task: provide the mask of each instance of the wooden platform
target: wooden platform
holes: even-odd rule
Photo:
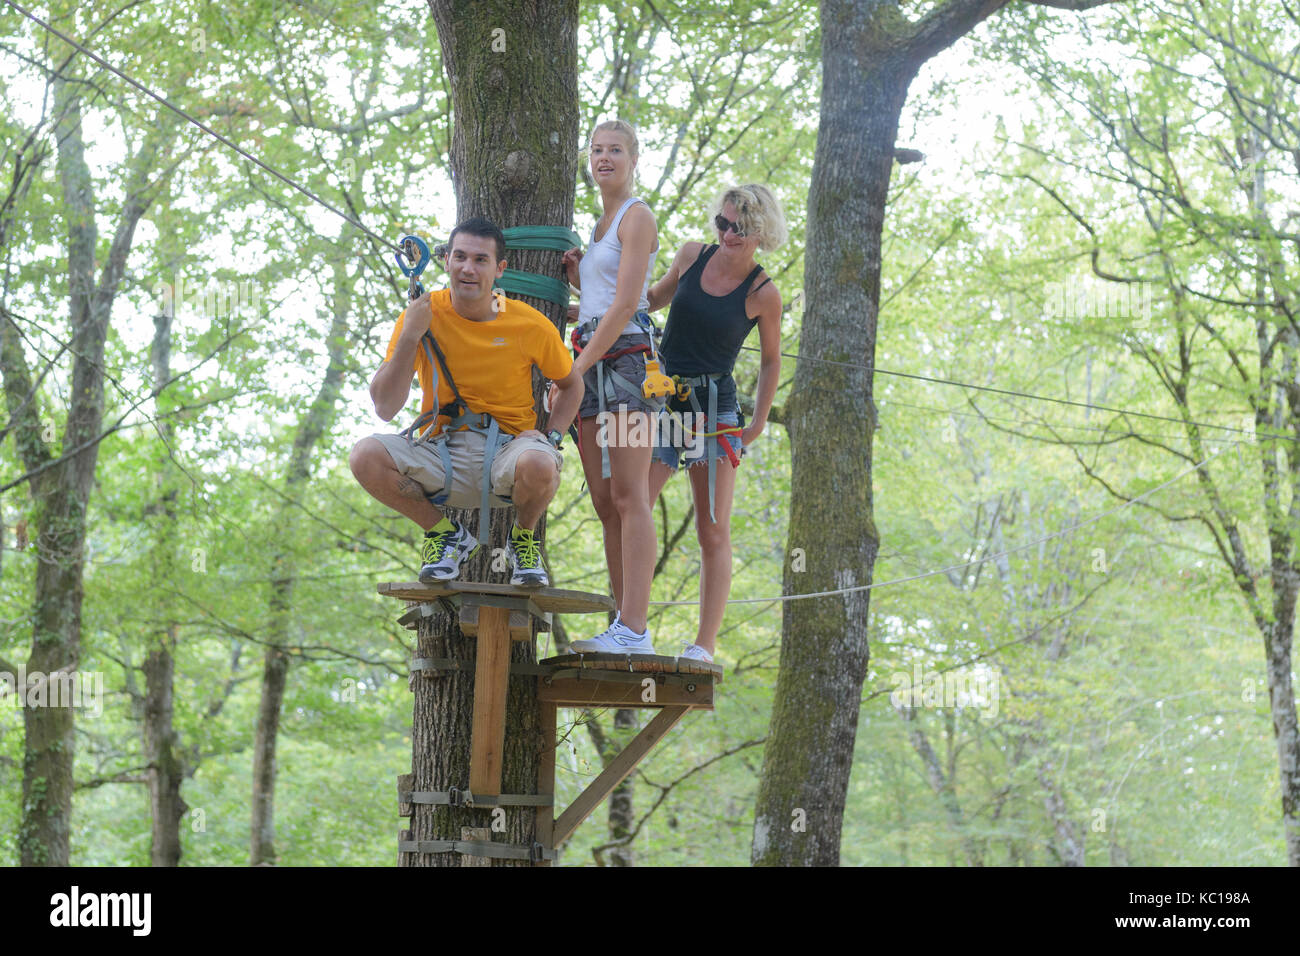
[[[405,626],[418,627],[419,620],[435,613],[437,602],[457,608],[461,631],[476,637],[475,682],[470,751],[470,791],[478,796],[501,795],[507,682],[511,672],[536,675],[544,741],[536,793],[554,796],[558,707],[654,708],[658,712],[558,818],[549,804],[537,808],[536,838],[546,849],[558,848],[667,733],[691,710],[713,710],[715,686],[723,680],[721,665],[669,656],[604,653],[576,653],[553,656],[532,665],[510,665],[510,641],[531,639],[534,629],[549,630],[551,614],[609,613],[614,603],[608,595],[552,588],[530,589],[501,584],[453,581],[434,583],[379,583],[378,593],[412,603],[399,619]],[[399,781],[399,791],[411,789],[410,777]]]
[[[541,701],[563,707],[599,706],[625,708],[666,707],[713,710],[715,685],[721,681],[723,671],[719,665],[662,656],[598,653],[558,655],[539,662],[544,671],[539,678],[538,693]]]
[[[687,658],[656,655],[639,655],[608,653],[570,653],[555,656],[539,661],[539,666],[556,668],[556,673],[565,670],[617,671],[631,673],[654,673],[709,676],[713,677],[715,683],[721,683],[724,671],[720,665]]]
[[[428,602],[467,595],[485,597],[520,598],[529,599],[543,612],[567,614],[592,613],[607,613],[614,610],[614,600],[608,595],[554,588],[526,588],[505,584],[457,581],[424,584],[419,582],[403,583],[380,583],[377,588],[379,594],[410,601]]]

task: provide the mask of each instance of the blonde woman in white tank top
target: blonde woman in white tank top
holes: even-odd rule
[[[591,337],[573,363],[576,371],[589,385],[580,415],[581,455],[586,481],[604,533],[604,549],[618,617],[606,631],[594,638],[572,642],[574,651],[654,654],[646,622],[657,544],[648,491],[648,473],[652,455],[651,432],[654,422],[640,396],[621,391],[602,430],[595,409],[595,363],[600,357],[636,343],[636,314],[647,310],[649,278],[658,244],[656,223],[650,208],[631,193],[638,148],[634,129],[620,119],[597,125],[590,142],[590,170],[602,194],[603,215],[596,225],[586,255],[576,247],[565,253],[563,262],[569,282],[580,288],[579,323]],[[644,376],[644,355],[632,354],[614,362],[619,374],[639,388]],[[610,478],[603,478],[600,439],[608,445]]]

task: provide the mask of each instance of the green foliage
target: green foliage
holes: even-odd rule
[[[1058,791],[1091,865],[1278,864],[1276,758],[1252,612],[1206,530],[1204,489],[1187,470],[1188,436],[1181,426],[888,376],[901,371],[1174,416],[1182,413],[1148,359],[1177,353],[1180,321],[1214,320],[1226,348],[1199,353],[1185,409],[1193,420],[1240,427],[1256,396],[1234,374],[1227,347],[1251,358],[1256,328],[1240,307],[1194,300],[1181,320],[1162,294],[1149,323],[1056,308],[1061,287],[1091,283],[1091,249],[1112,272],[1162,283],[1161,255],[1200,290],[1238,293],[1254,253],[1295,255],[1275,234],[1259,239],[1232,166],[1206,144],[1240,133],[1218,92],[1197,77],[1187,33],[1152,18],[1172,4],[1069,20],[1028,5],[1008,12],[915,83],[899,144],[926,148],[927,163],[897,167],[889,204],[878,349],[875,508],[883,543],[871,603],[871,654],[842,841],[846,864],[1054,864],[1062,861],[1048,793]],[[151,821],[141,769],[142,662],[152,646],[175,639],[175,747],[184,767],[183,865],[238,865],[248,861],[250,768],[265,643],[282,623],[291,664],[279,738],[275,844],[282,864],[391,865],[395,851],[394,776],[410,769],[409,636],[373,583],[415,576],[416,530],[356,487],[346,464],[352,442],[376,428],[366,390],[402,300],[385,255],[356,231],[190,128],[167,145],[158,198],[139,230],[107,345],[107,422],[127,425],[104,439],[89,511],[81,670],[104,674],[103,715],[77,715],[73,864],[148,865]],[[436,37],[422,7],[185,4],[125,11],[95,36],[98,51],[382,234],[437,228],[449,131]],[[748,3],[712,7],[584,4],[579,55],[585,135],[598,120],[620,114],[641,129],[639,182],[660,222],[659,272],[682,242],[707,238],[704,216],[716,190],[733,181],[769,182],[792,220],[789,245],[762,258],[783,294],[785,352],[798,342],[805,197],[818,125],[816,5]],[[743,459],[733,521],[734,601],[719,636],[726,676],[715,712],[685,719],[633,776],[638,863],[745,865],[781,637],[780,595],[788,555],[789,445],[774,423]],[[35,399],[59,455],[69,401],[63,203],[50,154],[17,204],[3,296],[33,369],[52,363]],[[105,145],[92,156],[102,259],[123,201],[121,164],[156,120],[154,108],[106,75],[86,119]],[[1110,133],[1129,108],[1151,129],[1164,128],[1196,213],[1157,219],[1139,209]],[[36,549],[14,547],[15,526],[40,508],[26,484],[1,497],[0,659],[19,664],[31,648]],[[547,528],[556,586],[605,589],[600,532],[572,453]],[[656,513],[661,548],[681,531],[654,586],[654,601],[694,600],[700,569],[688,489],[677,475]],[[154,317],[181,280],[195,288],[251,284],[259,298],[234,310],[184,303],[171,326],[172,383],[152,398]],[[1255,448],[1221,454],[1209,469],[1254,555],[1267,546]],[[568,803],[602,767],[586,719],[612,734],[612,715],[563,712],[557,802]],[[323,408],[305,482],[288,484],[291,450],[321,391],[335,309],[348,317],[341,398]],[[11,156],[39,112],[40,72],[9,58],[0,79],[0,134]],[[0,700],[0,819],[18,834],[24,752],[21,711]],[[969,696],[912,710],[890,697],[918,672],[996,682],[996,709]],[[651,630],[662,651],[695,637],[694,607],[652,607]],[[564,861],[582,866],[609,855],[603,808],[575,835]],[[576,225],[584,235],[597,213],[598,193],[579,176]],[[967,152],[958,128],[977,113],[993,133]],[[1251,97],[1272,97],[1276,78],[1239,66]],[[1006,90],[1025,111],[1000,121],[982,103]],[[759,358],[743,351],[736,373],[742,393],[753,394]],[[3,12],[4,32],[35,58],[34,35]],[[272,612],[272,577],[293,579],[287,613]],[[6,442],[0,485],[24,474]],[[1131,64],[1122,73],[1099,69],[1087,50]],[[600,627],[576,616],[562,622],[574,638]],[[358,125],[358,108],[395,114]],[[92,25],[83,12],[68,27],[84,37]],[[1274,206],[1295,196],[1269,185]],[[1205,432],[1206,455],[1226,446]]]

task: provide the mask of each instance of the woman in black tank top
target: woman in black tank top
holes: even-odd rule
[[[692,387],[690,399],[672,399],[662,424],[650,476],[651,505],[680,464],[688,465],[701,552],[700,617],[695,644],[686,646],[681,656],[711,661],[730,588],[732,564],[730,520],[739,456],[763,431],[779,379],[781,296],[753,258],[757,249],[776,249],[786,238],[786,225],[779,203],[765,186],[745,185],[726,190],[715,205],[716,244],[687,243],[676,255],[668,273],[648,291],[651,312],[671,303],[661,349],[666,374],[683,377]],[[760,331],[761,362],[753,420],[746,428],[741,421],[732,370],[743,343],[756,326]]]

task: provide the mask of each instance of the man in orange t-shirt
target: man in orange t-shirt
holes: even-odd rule
[[[512,500],[518,514],[509,539],[513,584],[532,587],[549,584],[533,529],[558,488],[563,459],[559,450],[562,436],[576,414],[584,392],[582,379],[572,374],[572,361],[554,324],[524,303],[493,294],[492,285],[506,268],[504,235],[491,221],[473,217],[452,230],[447,259],[451,288],[426,294],[411,302],[399,318],[370,390],[379,418],[389,422],[407,404],[413,376],[417,377],[423,394],[419,424],[400,434],[375,434],[358,442],[349,458],[353,474],[368,493],[425,528],[420,580],[453,580],[480,544],[472,534],[446,517],[438,505],[479,508],[489,438],[496,449],[491,461],[491,494]],[[534,365],[557,386],[546,437],[537,430],[531,380]],[[442,410],[458,400],[463,404],[456,424]],[[444,373],[431,344],[423,341],[430,333],[447,364]]]

